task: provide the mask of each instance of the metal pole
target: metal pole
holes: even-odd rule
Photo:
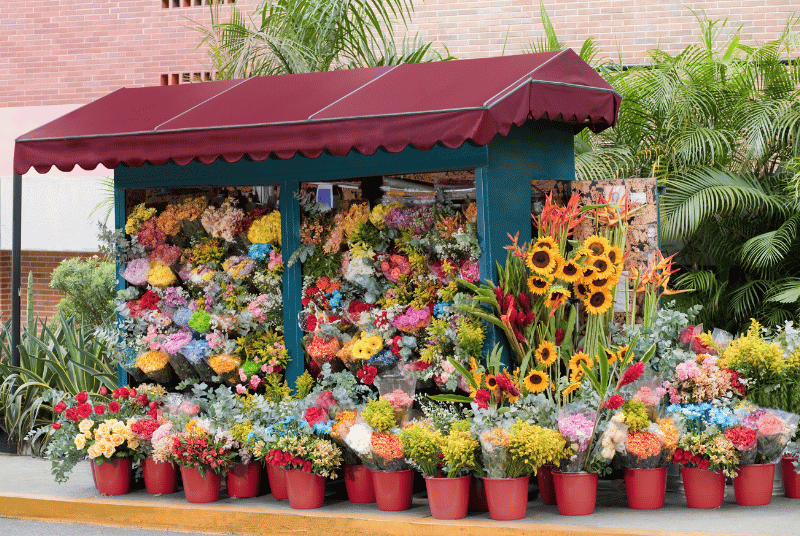
[[[12,264],[11,299],[11,364],[18,367],[20,363],[20,356],[19,352],[21,321],[20,296],[21,276],[21,208],[22,204],[21,183],[21,174],[13,172],[13,185],[12,202],[13,206],[12,215]]]

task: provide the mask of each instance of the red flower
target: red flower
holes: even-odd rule
[[[51,425],[52,428],[56,430],[60,429],[62,425],[61,424],[57,422],[53,422]]]
[[[307,317],[306,324],[306,330],[310,332],[312,332],[316,330],[318,322],[316,316],[312,315],[311,315]]]
[[[319,395],[316,400],[316,405],[322,408],[326,409],[333,405],[337,403],[334,397],[332,392],[330,390],[326,390]]]
[[[141,300],[141,304],[142,308],[152,310],[157,310],[157,304],[159,303],[160,299],[157,293],[153,292],[152,290],[148,290],[142,295]]]
[[[637,362],[629,367],[624,373],[622,378],[619,383],[619,387],[632,383],[639,379],[643,373],[645,366],[643,362]]]
[[[682,330],[679,335],[679,340],[682,344],[687,345],[691,342],[695,327],[696,326],[689,325]]]
[[[78,404],[83,404],[87,402],[88,396],[86,392],[82,391],[75,396],[75,399]]]
[[[81,404],[77,409],[78,414],[81,418],[86,419],[91,415],[93,409],[91,405],[87,403],[88,404]]]
[[[323,423],[328,421],[328,410],[317,406],[312,407],[307,409],[304,416],[308,424],[312,426],[319,423]]]
[[[710,463],[708,459],[702,459],[697,462],[698,469],[699,468],[705,470],[709,469],[710,465]]]
[[[312,465],[310,461],[305,461],[303,465],[303,471],[307,472],[311,472],[312,470]]]
[[[109,404],[108,409],[110,413],[115,413],[119,412],[120,408],[119,402],[113,401]]]
[[[94,412],[98,415],[103,415],[105,412],[105,406],[101,404],[99,404],[94,406]]]
[[[77,422],[81,419],[76,408],[75,407],[71,407],[66,410],[66,417],[71,420],[75,422]]]
[[[60,415],[67,407],[64,401],[63,400],[58,402],[54,408],[55,413]]]
[[[604,401],[601,407],[613,410],[615,410],[622,406],[625,402],[625,398],[620,395],[614,395],[605,401]]]
[[[555,332],[555,345],[560,345],[563,341],[565,337],[565,332],[563,328],[557,328]]]
[[[158,403],[154,401],[151,401],[148,407],[153,410],[157,408],[158,407]]]
[[[512,396],[519,396],[520,392],[513,383],[506,375],[502,374],[496,374],[495,378],[500,389],[506,392]]]
[[[477,404],[479,408],[484,409],[488,409],[488,403],[490,396],[490,392],[485,389],[479,389],[474,396],[473,401]]]
[[[377,374],[377,369],[373,366],[364,365],[361,370],[357,371],[356,376],[366,385],[372,385]]]
[[[108,389],[104,386],[101,386],[99,390],[99,394],[103,396],[104,396],[108,393]]]

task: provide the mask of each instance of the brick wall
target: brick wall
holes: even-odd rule
[[[101,2],[96,0],[30,0],[0,4],[0,107],[49,105],[88,102],[120,87],[160,85],[162,74],[168,74],[167,81],[171,83],[174,75],[208,71],[204,51],[196,50],[201,34],[188,28],[192,20],[207,24],[211,14],[205,0],[134,0]],[[743,43],[760,43],[778,36],[790,12],[800,9],[796,2],[781,0],[625,0],[590,0],[586,2],[545,0],[545,5],[560,37],[574,48],[593,35],[607,57],[621,56],[624,63],[643,62],[647,50],[658,45],[674,53],[697,41],[698,25],[690,9],[706,12],[711,19],[729,18],[732,25],[743,25]],[[460,58],[492,56],[521,53],[541,32],[538,2],[531,0],[417,0],[409,32],[446,45],[452,54]],[[236,0],[236,5],[249,15],[259,0]],[[222,7],[223,19],[227,17],[228,5]]]
[[[74,257],[92,257],[90,253],[38,251],[23,251],[21,258],[21,301],[22,323],[26,322],[26,305],[28,286],[28,274],[33,272],[34,311],[42,318],[51,317],[55,314],[56,306],[63,296],[60,292],[49,287],[52,272],[63,259]],[[11,313],[11,250],[0,250],[0,320],[5,320],[9,318]]]

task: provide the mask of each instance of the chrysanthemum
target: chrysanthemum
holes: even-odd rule
[[[545,340],[540,343],[535,353],[536,362],[548,367],[555,363],[558,358],[557,350],[554,344],[549,341]]]
[[[549,377],[543,372],[535,370],[524,378],[524,385],[527,391],[531,393],[538,393],[547,389],[549,382]]]
[[[537,275],[533,275],[528,278],[527,282],[530,292],[535,295],[543,295],[547,290],[550,285],[550,280],[545,277]]]
[[[605,255],[610,247],[608,240],[604,237],[597,235],[592,235],[585,240],[583,244],[587,249],[591,250],[593,255],[597,256],[601,255]]]
[[[528,268],[539,274],[549,274],[556,262],[554,251],[548,248],[531,248],[526,259]]]
[[[588,298],[583,301],[589,314],[604,314],[612,306],[613,302],[610,292],[604,289],[600,289],[592,291]]]

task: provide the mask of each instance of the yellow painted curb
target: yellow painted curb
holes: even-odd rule
[[[484,536],[489,532],[494,536],[518,536],[522,533],[531,536],[710,536],[711,533],[659,530],[643,530],[616,528],[602,528],[530,523],[524,521],[502,522],[479,519],[443,521],[425,517],[364,513],[345,513],[322,510],[288,511],[266,507],[258,508],[216,504],[162,503],[107,498],[93,499],[70,498],[24,494],[0,494],[0,517],[135,528],[257,536],[296,536],[301,535],[354,536]],[[713,536],[733,536],[714,532]]]

